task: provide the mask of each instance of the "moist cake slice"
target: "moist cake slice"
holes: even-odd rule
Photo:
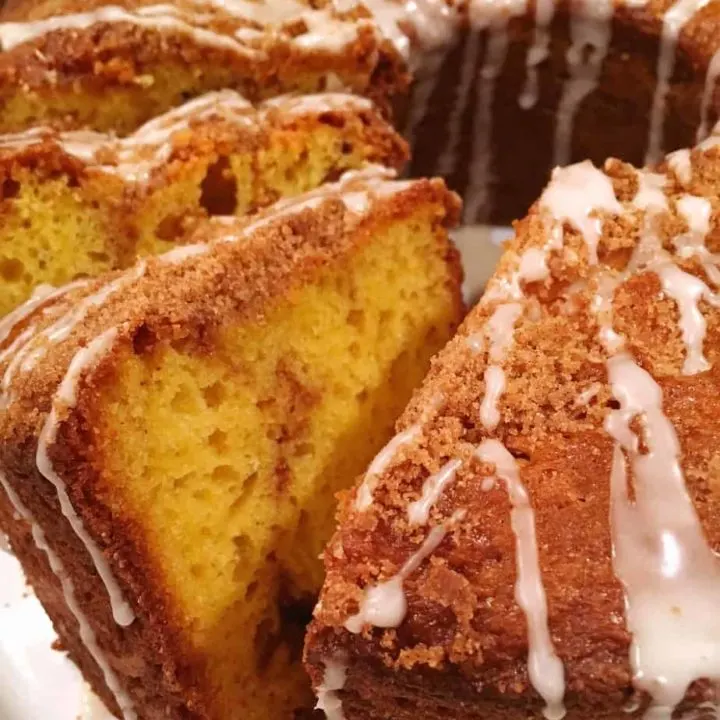
[[[602,172],[589,162],[560,169],[527,217],[521,221],[483,298],[439,357],[397,426],[398,432],[341,505],[339,529],[325,552],[327,577],[306,644],[306,661],[323,708],[332,720],[506,719],[544,716],[550,720],[716,717],[720,679],[720,415],[717,411],[720,350],[720,127],[697,148],[672,154],[656,173],[609,160]]]
[[[319,555],[333,528],[334,497],[388,439],[394,420],[427,370],[430,356],[449,339],[461,317],[460,266],[447,231],[459,215],[458,199],[438,180],[394,181],[386,171],[365,170],[295,199],[284,200],[249,221],[227,218],[207,221],[196,230],[195,243],[139,262],[130,269],[36,296],[0,326],[0,370],[3,410],[0,416],[0,517],[29,580],[50,615],[63,645],[110,708],[123,718],[284,719],[310,702],[311,690],[300,661],[304,629],[323,576]]]
[[[152,0],[44,0],[10,3],[0,13],[0,132],[17,132],[42,122],[66,129],[83,128],[127,134],[152,117],[208,91],[232,87],[253,101],[285,93],[347,89],[368,96],[387,108],[391,97],[407,85],[403,61],[396,47],[386,39],[368,11],[351,3],[346,10],[337,10],[332,2],[316,3],[299,0],[173,0],[162,4]]]
[[[284,96],[253,105],[234,91],[209,93],[153,120],[125,139],[84,131],[60,133],[39,127],[20,134],[0,136],[0,284],[0,317],[27,298],[37,284],[61,285],[78,278],[130,266],[138,255],[158,254],[186,241],[193,224],[204,215],[242,214],[270,204],[282,196],[298,195],[367,162],[400,168],[407,157],[404,142],[381,117],[369,100],[351,95],[329,93],[296,97]]]

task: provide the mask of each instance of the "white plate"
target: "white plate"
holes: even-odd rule
[[[50,622],[37,599],[27,588],[19,564],[12,556],[0,549],[0,720],[113,720],[113,718],[86,686],[77,670],[64,654],[52,649],[55,636]],[[464,294],[470,300],[476,298],[499,258],[499,243],[509,235],[507,228],[463,228],[454,234],[456,243],[461,251],[466,275]]]

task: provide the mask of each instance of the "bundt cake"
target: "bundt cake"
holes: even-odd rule
[[[0,136],[0,283],[0,317],[27,298],[38,284],[60,285],[81,277],[130,266],[138,255],[157,254],[183,242],[198,218],[209,215],[242,214],[272,203],[282,196],[297,195],[368,161],[401,168],[406,156],[404,143],[366,99],[341,93],[275,98],[254,106],[231,90],[206,95],[151,121],[124,140],[86,131],[59,133],[38,127],[17,135]]]
[[[689,146],[706,136],[718,115],[720,104],[720,2],[713,0],[466,0],[467,8],[450,40],[434,53],[419,53],[415,64],[416,86],[409,112],[414,174],[439,174],[449,179],[451,186],[464,191],[466,221],[489,218],[504,223],[523,216],[542,190],[553,167],[590,159],[600,166],[608,157],[618,157],[637,166],[662,160],[663,152]]]
[[[440,175],[464,193],[466,222],[493,220],[504,223],[524,215],[547,181],[553,166],[589,159],[599,164],[614,156],[637,165],[660,160],[664,151],[686,147],[703,138],[717,118],[720,105],[720,0],[341,0],[305,4],[305,0],[178,0],[161,4],[132,0],[113,5],[65,0],[30,3],[15,0],[0,17],[0,41],[5,51],[0,56],[0,96],[5,99],[0,128],[17,130],[38,119],[126,131],[150,115],[202,90],[223,86],[238,87],[250,97],[337,84],[395,106],[397,124],[413,145],[412,175]],[[408,97],[405,90],[408,72],[416,79]]]
[[[601,171],[589,161],[556,170],[547,188],[516,230],[481,301],[446,348],[435,358],[429,375],[397,425],[397,433],[341,503],[339,529],[325,552],[327,576],[307,639],[306,660],[323,708],[332,720],[514,719],[545,716],[548,720],[693,719],[717,718],[720,680],[720,420],[717,407],[720,373],[720,129],[693,150],[673,154],[654,172],[610,159]]]
[[[431,354],[446,342],[459,323],[461,269],[446,230],[458,217],[458,199],[438,180],[395,181],[384,171],[367,169],[297,198],[283,200],[252,219],[214,218],[197,226],[193,243],[144,260],[125,271],[38,293],[0,326],[1,411],[0,416],[0,517],[30,582],[54,622],[62,644],[112,711],[126,719],[291,720],[294,710],[312,706],[310,685],[300,662],[303,632],[323,576],[319,555],[333,528],[334,493],[355,476],[389,437],[395,419],[426,372]]]
[[[406,72],[393,45],[385,41],[365,9],[336,10],[333,4],[306,0],[173,0],[167,3],[150,0],[14,0],[0,10],[0,132],[16,132],[36,124],[51,124],[65,129],[83,127],[127,134],[144,122],[193,97],[212,90],[233,88],[252,101],[288,92],[314,92],[347,88],[385,103],[406,84]]]

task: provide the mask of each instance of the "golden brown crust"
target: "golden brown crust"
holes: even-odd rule
[[[231,87],[254,101],[294,90],[319,91],[340,86],[369,96],[387,110],[389,98],[405,87],[407,79],[399,54],[382,37],[363,9],[345,13],[307,7],[317,15],[320,33],[275,11],[272,21],[233,14],[215,5],[198,9],[196,3],[174,1],[172,17],[163,15],[163,25],[137,24],[113,16],[79,29],[60,29],[47,32],[10,47],[0,54],[0,95],[7,102],[24,95],[30,102],[40,101],[45,121],[66,129],[86,125],[94,116],[72,108],[79,94],[95,100],[116,90],[140,96],[156,82],[180,83],[166,92],[160,88],[143,116],[131,116],[136,124],[203,91]],[[60,13],[56,2],[43,2],[7,8],[0,13],[0,21],[11,23],[32,23],[59,16],[92,12],[108,5],[100,0],[84,3],[63,3]],[[145,6],[158,5],[150,0],[126,0],[112,5],[132,13]],[[26,126],[6,120],[0,119],[1,132],[19,131]],[[327,42],[302,36],[322,37],[322,22],[327,22]],[[126,133],[133,128],[118,117],[119,129]]]
[[[229,91],[200,97],[195,103],[206,101],[194,111],[189,107],[184,118],[173,115],[185,107],[159,118],[124,140],[115,140],[110,135],[58,132],[36,128],[23,134],[0,136],[0,214],[12,212],[26,172],[42,180],[64,177],[83,206],[107,210],[107,226],[113,228],[112,247],[105,248],[118,270],[127,266],[149,249],[138,246],[146,229],[138,226],[144,218],[140,211],[151,203],[154,196],[201,171],[208,180],[213,167],[231,157],[249,158],[253,196],[247,207],[237,207],[235,181],[222,188],[213,188],[212,203],[200,198],[200,207],[187,207],[181,218],[170,215],[155,228],[161,239],[183,244],[199,219],[208,215],[254,211],[277,200],[280,192],[269,186],[261,192],[263,176],[268,171],[261,165],[264,154],[306,134],[310,143],[313,133],[328,127],[344,133],[345,148],[339,148],[326,180],[333,179],[360,160],[400,169],[407,159],[407,146],[368,100],[344,94],[320,94],[298,98],[286,96],[245,108],[242,96]],[[291,147],[296,152],[310,156],[308,149]]]
[[[175,265],[162,258],[150,258],[143,276],[90,312],[68,337],[51,347],[32,370],[13,381],[11,403],[0,421],[0,468],[30,510],[64,563],[83,600],[83,607],[124,686],[130,689],[142,718],[208,718],[202,683],[203,659],[190,655],[177,628],[184,627],[145,552],[142,528],[130,526],[107,509],[112,489],[101,484],[95,463],[102,450],[93,434],[96,398],[114,378],[114,371],[125,354],[143,354],[162,344],[180,344],[190,352],[205,353],[213,347],[213,334],[221,325],[258,321],[276,300],[310,279],[331,263],[344,262],[391,220],[411,214],[420,206],[433,208],[437,223],[450,226],[458,216],[458,200],[438,181],[419,181],[390,187],[386,182],[376,197],[370,192],[366,215],[350,212],[339,198],[326,190],[305,209],[299,208],[283,216],[272,209],[242,241],[215,245],[206,253]],[[125,595],[132,600],[138,619],[124,631],[113,623],[105,593],[86,552],[58,511],[55,490],[39,473],[34,463],[39,431],[48,414],[51,401],[72,357],[86,344],[113,326],[119,332],[111,350],[100,358],[94,371],[80,382],[77,404],[62,417],[57,441],[50,449],[51,459],[88,531],[98,542]],[[39,551],[28,540],[23,522],[13,521],[8,529],[21,561],[28,566],[65,644],[104,698],[110,701],[91,659],[78,641],[72,618],[57,597],[57,580],[50,576]],[[57,301],[50,301],[17,324],[3,344],[6,348],[27,328],[37,322],[36,333],[111,281],[131,277],[132,271],[95,281]],[[448,284],[460,309],[459,283],[461,272],[456,252],[445,239],[438,251],[446,255],[449,266]],[[201,239],[223,239],[243,233],[243,221],[208,225]],[[351,188],[361,192],[374,184],[362,178],[351,181]]]
[[[523,709],[538,713],[542,705],[527,676],[528,643],[525,618],[515,600],[516,554],[507,493],[501,485],[484,492],[481,483],[494,468],[473,458],[474,449],[487,437],[498,438],[514,455],[534,507],[540,562],[549,609],[549,628],[554,646],[565,667],[567,719],[628,717],[623,707],[633,694],[622,586],[613,572],[609,520],[612,441],[602,426],[609,409],[617,406],[607,382],[607,351],[598,338],[599,322],[591,306],[600,276],[609,268],[624,269],[651,221],[667,252],[675,252],[670,240],[689,232],[676,204],[687,192],[705,197],[712,209],[711,229],[705,241],[709,250],[717,251],[720,202],[720,152],[716,137],[709,147],[692,151],[692,179],[685,182],[668,166],[665,190],[668,207],[654,218],[632,205],[639,187],[637,171],[622,162],[608,161],[605,170],[624,212],[597,211],[603,221],[598,266],[590,265],[585,240],[570,221],[564,223],[564,247],[548,252],[550,275],[546,281],[521,284],[526,300],[504,368],[507,385],[499,405],[502,420],[496,431],[487,431],[479,420],[489,360],[486,347],[474,353],[468,338],[483,333],[498,303],[490,293],[468,317],[456,337],[434,361],[430,374],[398,424],[398,431],[422,422],[421,439],[402,449],[380,480],[367,512],[355,509],[355,493],[348,493],[341,505],[338,532],[325,553],[327,579],[306,644],[306,660],[316,688],[322,683],[326,661],[345,657],[349,675],[342,697],[347,718],[440,718],[451,709],[455,718],[510,718]],[[708,325],[703,351],[712,369],[693,375],[682,374],[686,351],[681,335],[677,305],[664,291],[653,268],[639,269],[620,282],[614,294],[613,323],[637,363],[653,375],[663,392],[663,409],[678,433],[686,482],[712,550],[720,551],[720,419],[715,411],[720,371],[720,314],[715,304],[699,303]],[[398,629],[367,628],[354,636],[343,625],[358,610],[365,586],[391,578],[426,537],[427,527],[410,527],[407,517],[408,502],[418,499],[424,480],[454,457],[466,461],[431,512],[431,526],[446,521],[461,507],[468,514],[405,585],[409,611]],[[542,199],[517,226],[489,289],[497,293],[517,273],[523,252],[548,244],[552,223]],[[715,288],[696,258],[676,259],[672,262]],[[687,706],[713,697],[709,682],[697,681],[686,698]],[[582,393],[596,385],[587,402],[577,402]]]

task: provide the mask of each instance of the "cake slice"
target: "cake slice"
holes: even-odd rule
[[[483,298],[433,364],[428,377],[397,424],[398,433],[340,505],[339,529],[325,552],[327,577],[307,640],[306,660],[323,709],[334,720],[512,719],[544,716],[550,720],[715,717],[720,667],[720,415],[717,411],[720,351],[720,129],[699,147],[672,155],[655,173],[610,160],[601,171],[589,162],[556,170],[548,187],[516,231]]]
[[[24,300],[38,284],[60,285],[81,277],[130,266],[138,255],[157,254],[184,242],[197,219],[210,215],[246,213],[270,204],[282,196],[297,195],[366,162],[401,168],[406,156],[405,144],[367,99],[345,94],[326,94],[277,98],[253,105],[232,90],[207,94],[153,120],[125,139],[84,131],[60,133],[39,127],[21,134],[0,136],[0,317]]]
[[[393,422],[428,368],[430,356],[452,335],[462,312],[459,260],[446,231],[458,216],[458,201],[439,180],[395,181],[384,171],[366,170],[294,199],[282,201],[250,221],[228,218],[207,221],[196,230],[195,243],[141,261],[127,271],[38,294],[0,326],[0,370],[3,410],[0,416],[0,498],[11,544],[68,652],[109,707],[123,718],[281,719],[308,705],[312,692],[300,661],[304,629],[323,576],[319,555],[333,528],[334,497],[388,439]]]
[[[338,11],[332,3],[313,3],[302,0],[172,0],[163,4],[150,0],[44,0],[12,3],[0,11],[0,132],[16,132],[41,123],[65,129],[83,128],[127,134],[152,117],[208,91],[232,87],[253,101],[285,93],[347,89],[368,96],[387,108],[392,97],[406,86],[404,63],[396,47],[385,38],[369,10],[348,4],[348,9]]]

